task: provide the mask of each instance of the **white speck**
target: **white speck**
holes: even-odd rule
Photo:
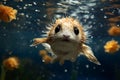
[[[120,26],[118,23],[117,26]]]
[[[20,13],[21,16],[24,16],[24,13]]]
[[[21,6],[19,9],[22,10]]]
[[[57,5],[62,6],[64,4],[58,3],[57,4]]]
[[[28,6],[28,4],[25,4],[25,6]]]
[[[6,2],[2,2],[5,4],[6,4]]]
[[[45,60],[42,60],[42,62],[45,62]]]
[[[92,28],[94,26],[91,25],[87,27],[89,28],[88,29]]]
[[[87,69],[88,67],[89,69],[89,65],[85,65]]]
[[[37,3],[35,2],[32,3],[35,5],[37,5]]]
[[[88,3],[90,4],[86,4],[91,7],[91,6],[95,6],[97,4],[95,3]]]
[[[24,5],[23,9],[27,9],[26,5],[25,7]]]
[[[97,67],[93,67],[94,71],[96,68]]]
[[[56,18],[60,18],[62,16],[60,15],[55,15]]]
[[[66,72],[69,70],[65,69],[65,73]]]
[[[46,4],[41,4],[44,5]]]
[[[91,39],[93,39],[93,36],[91,35],[88,37]]]
[[[89,13],[89,11],[84,11],[84,13]]]
[[[76,13],[72,13],[71,16],[77,16],[77,14]]]
[[[94,19],[94,15],[91,15],[90,18],[93,19]]]
[[[45,18],[47,15],[42,16]]]
[[[23,2],[23,0],[20,0],[20,2]]]
[[[41,11],[36,9],[35,12],[39,12]]]
[[[120,14],[120,9],[118,9],[118,13]]]
[[[84,15],[84,18],[88,19],[89,17],[89,15]]]
[[[28,4],[28,6],[32,6],[32,4]]]
[[[103,11],[103,9],[99,9],[102,11]]]
[[[93,10],[94,10],[94,8],[90,9]]]
[[[108,16],[104,16],[105,20],[107,17]]]
[[[30,15],[26,15],[27,19],[29,16]]]

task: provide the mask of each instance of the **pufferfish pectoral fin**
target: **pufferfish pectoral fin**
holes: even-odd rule
[[[93,52],[90,47],[84,44],[83,46],[83,50],[82,51],[84,55],[88,58],[88,60],[98,65],[102,65],[100,63],[94,55]]]
[[[52,50],[50,44],[46,43],[42,43],[42,44],[49,53],[51,53],[52,58],[53,57],[57,57],[56,56]]]
[[[33,40],[33,44],[29,45],[32,46],[30,47],[38,45],[42,43],[46,43],[47,42],[47,38],[34,38]]]

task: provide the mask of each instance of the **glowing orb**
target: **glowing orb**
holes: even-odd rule
[[[6,59],[3,61],[3,65],[6,69],[11,70],[17,69],[19,66],[19,62],[18,58],[14,57],[9,57],[11,58]]]
[[[0,20],[1,20],[5,22],[10,22],[15,19],[16,19],[17,10],[16,10],[11,7],[2,5],[1,3],[0,5]]]
[[[114,27],[111,27],[108,31],[109,35],[114,36],[120,36],[120,27],[112,26]]]
[[[118,51],[120,47],[120,46],[117,41],[113,40],[106,42],[105,47],[104,45],[105,52],[110,53],[114,53]]]

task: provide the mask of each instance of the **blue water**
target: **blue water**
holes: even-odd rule
[[[120,7],[116,8],[104,9],[106,7],[110,7],[116,4],[120,5],[120,2],[116,0],[116,1],[112,2],[108,0],[104,1],[106,2],[100,2],[103,0],[6,0],[1,0],[2,4],[10,6],[18,10],[17,19],[9,23],[6,23],[1,21],[0,24],[0,63],[2,66],[2,61],[7,58],[13,56],[17,56],[20,60],[20,69],[19,69],[12,71],[7,71],[5,80],[120,80],[120,50],[114,54],[109,54],[105,53],[103,46],[104,46],[106,42],[112,39],[113,39],[117,40],[120,44],[120,36],[118,37],[109,36],[107,32],[107,31],[110,27],[108,19],[112,17],[116,16],[120,16]],[[42,37],[43,31],[46,30],[45,27],[52,22],[57,18],[65,17],[66,16],[70,16],[78,19],[83,26],[90,32],[89,39],[90,41],[86,44],[90,45],[93,50],[96,57],[97,57],[101,64],[100,66],[97,65],[88,61],[84,56],[80,56],[77,60],[77,61],[73,63],[68,61],[67,60],[63,66],[59,65],[59,63],[49,64],[45,64],[43,63],[40,55],[38,54],[39,50],[43,49],[45,48],[41,45],[40,45],[36,47],[31,47],[28,45],[32,44],[32,40],[33,38]],[[105,12],[113,12],[114,16],[106,15]],[[71,78],[73,74],[76,74],[76,79],[71,79]],[[120,21],[115,24],[120,25]]]

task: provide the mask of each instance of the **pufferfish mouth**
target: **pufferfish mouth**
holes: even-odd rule
[[[62,41],[69,42],[71,40],[67,38],[63,38]]]

